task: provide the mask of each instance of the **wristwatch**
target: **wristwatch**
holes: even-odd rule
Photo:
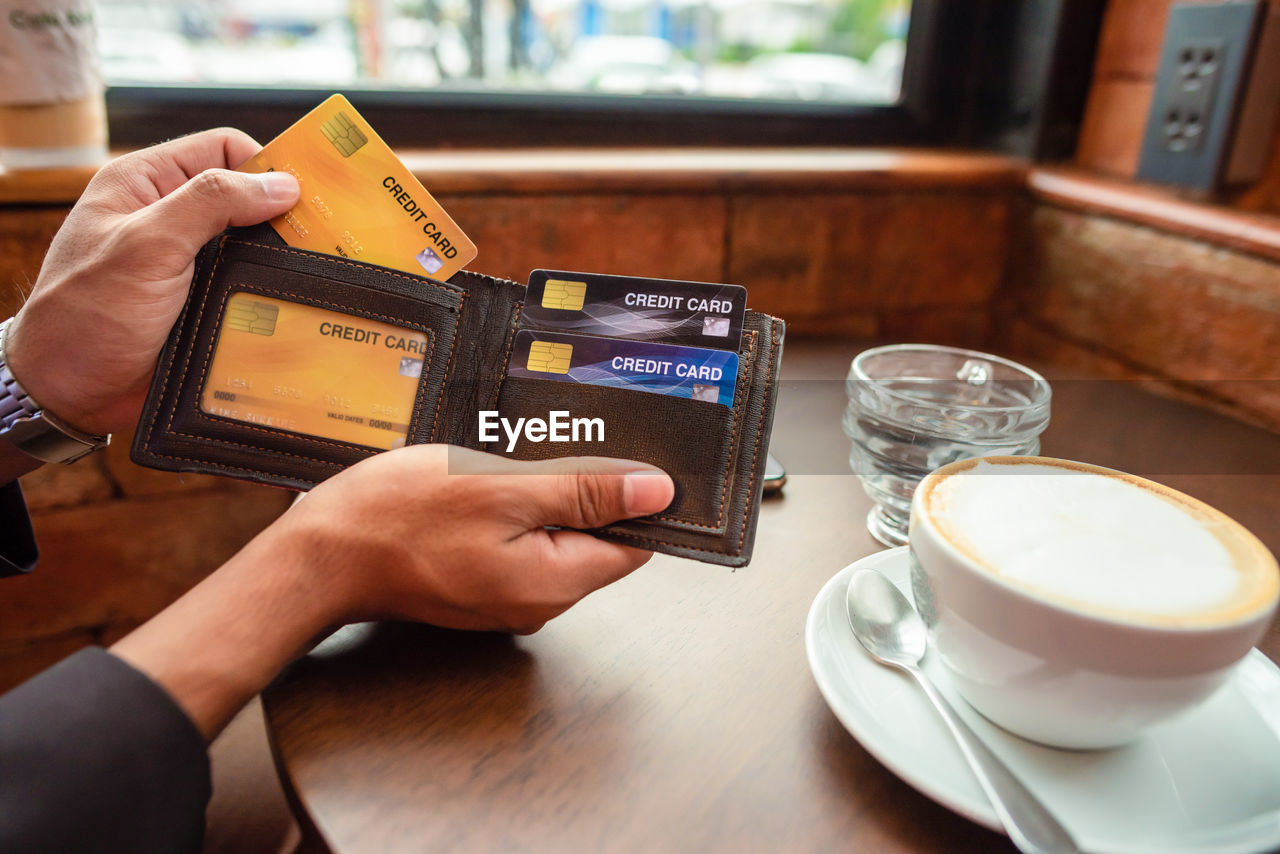
[[[108,445],[111,435],[99,436],[85,433],[72,427],[41,407],[18,382],[10,369],[6,352],[7,333],[13,317],[0,324],[0,438],[27,454],[45,462],[71,463],[92,452]]]

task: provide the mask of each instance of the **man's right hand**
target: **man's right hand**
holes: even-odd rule
[[[672,501],[675,486],[665,473],[640,463],[604,458],[568,458],[539,462],[522,462],[442,445],[417,445],[373,456],[318,486],[228,562],[172,606],[115,645],[113,651],[162,685],[209,739],[323,629],[353,621],[381,618],[411,619],[453,628],[532,632],[594,590],[623,577],[647,561],[651,553],[595,538],[579,530],[661,511]]]
[[[621,519],[659,512],[672,501],[674,487],[667,474],[644,464],[607,458],[568,458],[538,462],[519,462],[456,447],[418,445],[374,456],[319,485],[263,535],[264,545],[283,552],[307,556],[307,574],[327,585],[339,606],[334,619],[342,622],[385,617],[417,620],[445,627],[532,632],[589,593],[633,571],[649,559],[650,552],[607,542],[573,529],[599,527]]]

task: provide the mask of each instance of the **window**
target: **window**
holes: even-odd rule
[[[394,146],[808,145],[971,144],[977,141],[1032,155],[1073,145],[1104,0],[1047,0],[1032,4],[989,0],[497,0],[98,0],[98,25],[113,144],[134,147],[222,123],[268,140],[335,90],[346,94],[381,134]]]
[[[242,87],[309,87],[521,93],[594,93],[888,104],[898,101],[911,0],[361,0],[272,0],[184,0],[180,3],[98,0],[98,22],[103,73],[110,84],[205,84]]]

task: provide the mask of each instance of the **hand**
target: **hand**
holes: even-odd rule
[[[371,457],[318,486],[263,534],[261,546],[278,554],[273,563],[303,558],[308,578],[330,590],[331,623],[383,618],[411,619],[451,628],[509,630],[529,634],[592,591],[622,577],[647,561],[651,553],[608,542],[568,528],[594,528],[623,518],[659,512],[671,502],[674,487],[669,477],[648,465],[606,458],[569,458],[528,463],[443,445],[417,445]]]
[[[229,225],[253,225],[285,212],[298,201],[297,181],[287,173],[242,174],[229,171],[256,153],[261,147],[240,131],[219,129],[193,135],[120,157],[97,172],[52,242],[31,296],[10,326],[7,350],[13,374],[38,403],[74,427],[95,434],[127,429],[137,421],[161,347],[185,302],[198,249]]]
[[[573,458],[527,463],[447,446],[419,445],[376,455],[322,483],[228,562],[184,597],[114,646],[112,651],[161,684],[209,739],[324,628],[367,618],[417,619],[445,627],[532,632],[591,592],[631,572],[649,559],[650,553],[598,539],[567,527],[597,527],[622,518],[658,513],[671,502],[675,488],[666,474],[638,463],[604,458]]]

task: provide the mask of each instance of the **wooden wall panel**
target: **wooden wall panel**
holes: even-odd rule
[[[1090,94],[1082,124],[1077,152],[1077,160],[1082,166],[1108,175],[1129,178],[1137,173],[1146,121],[1154,91],[1154,81],[1142,79],[1113,79],[1095,82]]]
[[[556,194],[523,196],[441,195],[439,200],[480,249],[470,269],[526,283],[531,269],[545,268],[706,281],[719,281],[724,267],[725,202],[714,194],[666,195],[612,194],[593,195]]]
[[[886,330],[886,320],[892,316],[892,328],[902,331],[912,318],[940,308],[961,309],[987,304],[999,285],[1009,241],[1011,198],[1007,195],[928,193],[875,194],[829,195],[736,196],[732,202],[729,236],[729,263],[726,280],[747,286],[752,308],[786,317],[790,329],[797,332],[845,329],[873,335]],[[858,317],[857,325],[845,321]]]
[[[1111,363],[1118,373],[1162,378],[1234,406],[1253,419],[1280,426],[1280,263],[1127,223],[1048,206],[1036,207],[1008,273],[1023,284],[1012,287],[1011,316]]]
[[[1149,77],[1154,75],[1158,65],[1164,31],[1171,0],[1110,0],[1106,7],[1095,65],[1095,76],[1104,79],[1119,77]]]
[[[12,316],[20,306],[37,278],[44,255],[52,238],[67,215],[68,207],[56,206],[52,207],[0,207],[0,319]]]
[[[165,606],[227,559],[288,506],[289,496],[281,491],[228,481],[220,488],[125,501],[102,501],[33,514],[33,521],[42,551],[39,569],[29,575],[5,580],[0,594],[0,643],[46,638],[89,628],[101,632],[120,624],[138,624]]]

